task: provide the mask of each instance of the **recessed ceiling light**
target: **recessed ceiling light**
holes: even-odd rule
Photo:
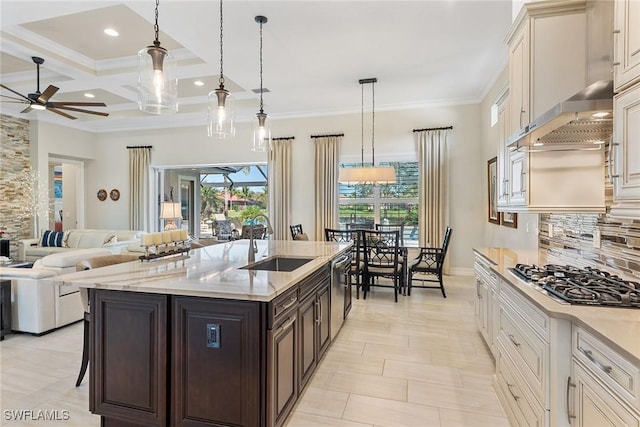
[[[105,34],[112,37],[116,37],[119,36],[119,32],[116,30],[112,28],[105,28],[104,31]]]
[[[95,95],[91,93],[84,93],[84,96],[88,98],[95,98]]]
[[[194,81],[194,85],[197,86],[204,86],[204,82],[199,80],[195,80],[197,81]]]

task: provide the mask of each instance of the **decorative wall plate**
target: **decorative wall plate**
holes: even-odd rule
[[[105,201],[107,197],[107,193],[106,190],[102,189],[100,189],[97,193],[97,198],[101,201]]]
[[[117,201],[120,197],[120,193],[119,190],[115,189],[112,189],[110,193],[110,197],[113,201]]]

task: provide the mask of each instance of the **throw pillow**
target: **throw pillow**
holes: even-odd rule
[[[309,239],[308,235],[305,233],[300,233],[295,236],[294,240],[301,240],[308,241]]]
[[[43,234],[41,242],[41,247],[63,247],[63,242],[64,232],[58,232],[50,230],[46,230]]]

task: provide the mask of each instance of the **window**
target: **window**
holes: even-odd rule
[[[353,225],[365,228],[372,228],[377,223],[389,224],[404,223],[404,241],[406,246],[417,246],[418,240],[418,162],[381,162],[379,166],[393,166],[396,172],[397,182],[393,184],[375,186],[357,184],[353,185],[339,184],[339,222],[341,228],[348,228]],[[344,164],[340,167],[355,167],[361,165],[357,164]]]

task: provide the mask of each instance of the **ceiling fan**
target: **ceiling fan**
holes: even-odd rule
[[[44,63],[44,59],[36,56],[31,57],[37,68],[37,91],[34,93],[30,93],[26,96],[0,83],[1,87],[20,97],[1,95],[2,101],[7,102],[29,104],[21,113],[25,113],[34,110],[47,110],[60,115],[69,119],[75,120],[77,118],[60,110],[65,110],[89,114],[104,116],[108,116],[108,113],[94,111],[73,107],[106,107],[106,103],[96,102],[49,102],[50,98],[60,89],[50,84],[44,92],[40,92],[40,65]]]

